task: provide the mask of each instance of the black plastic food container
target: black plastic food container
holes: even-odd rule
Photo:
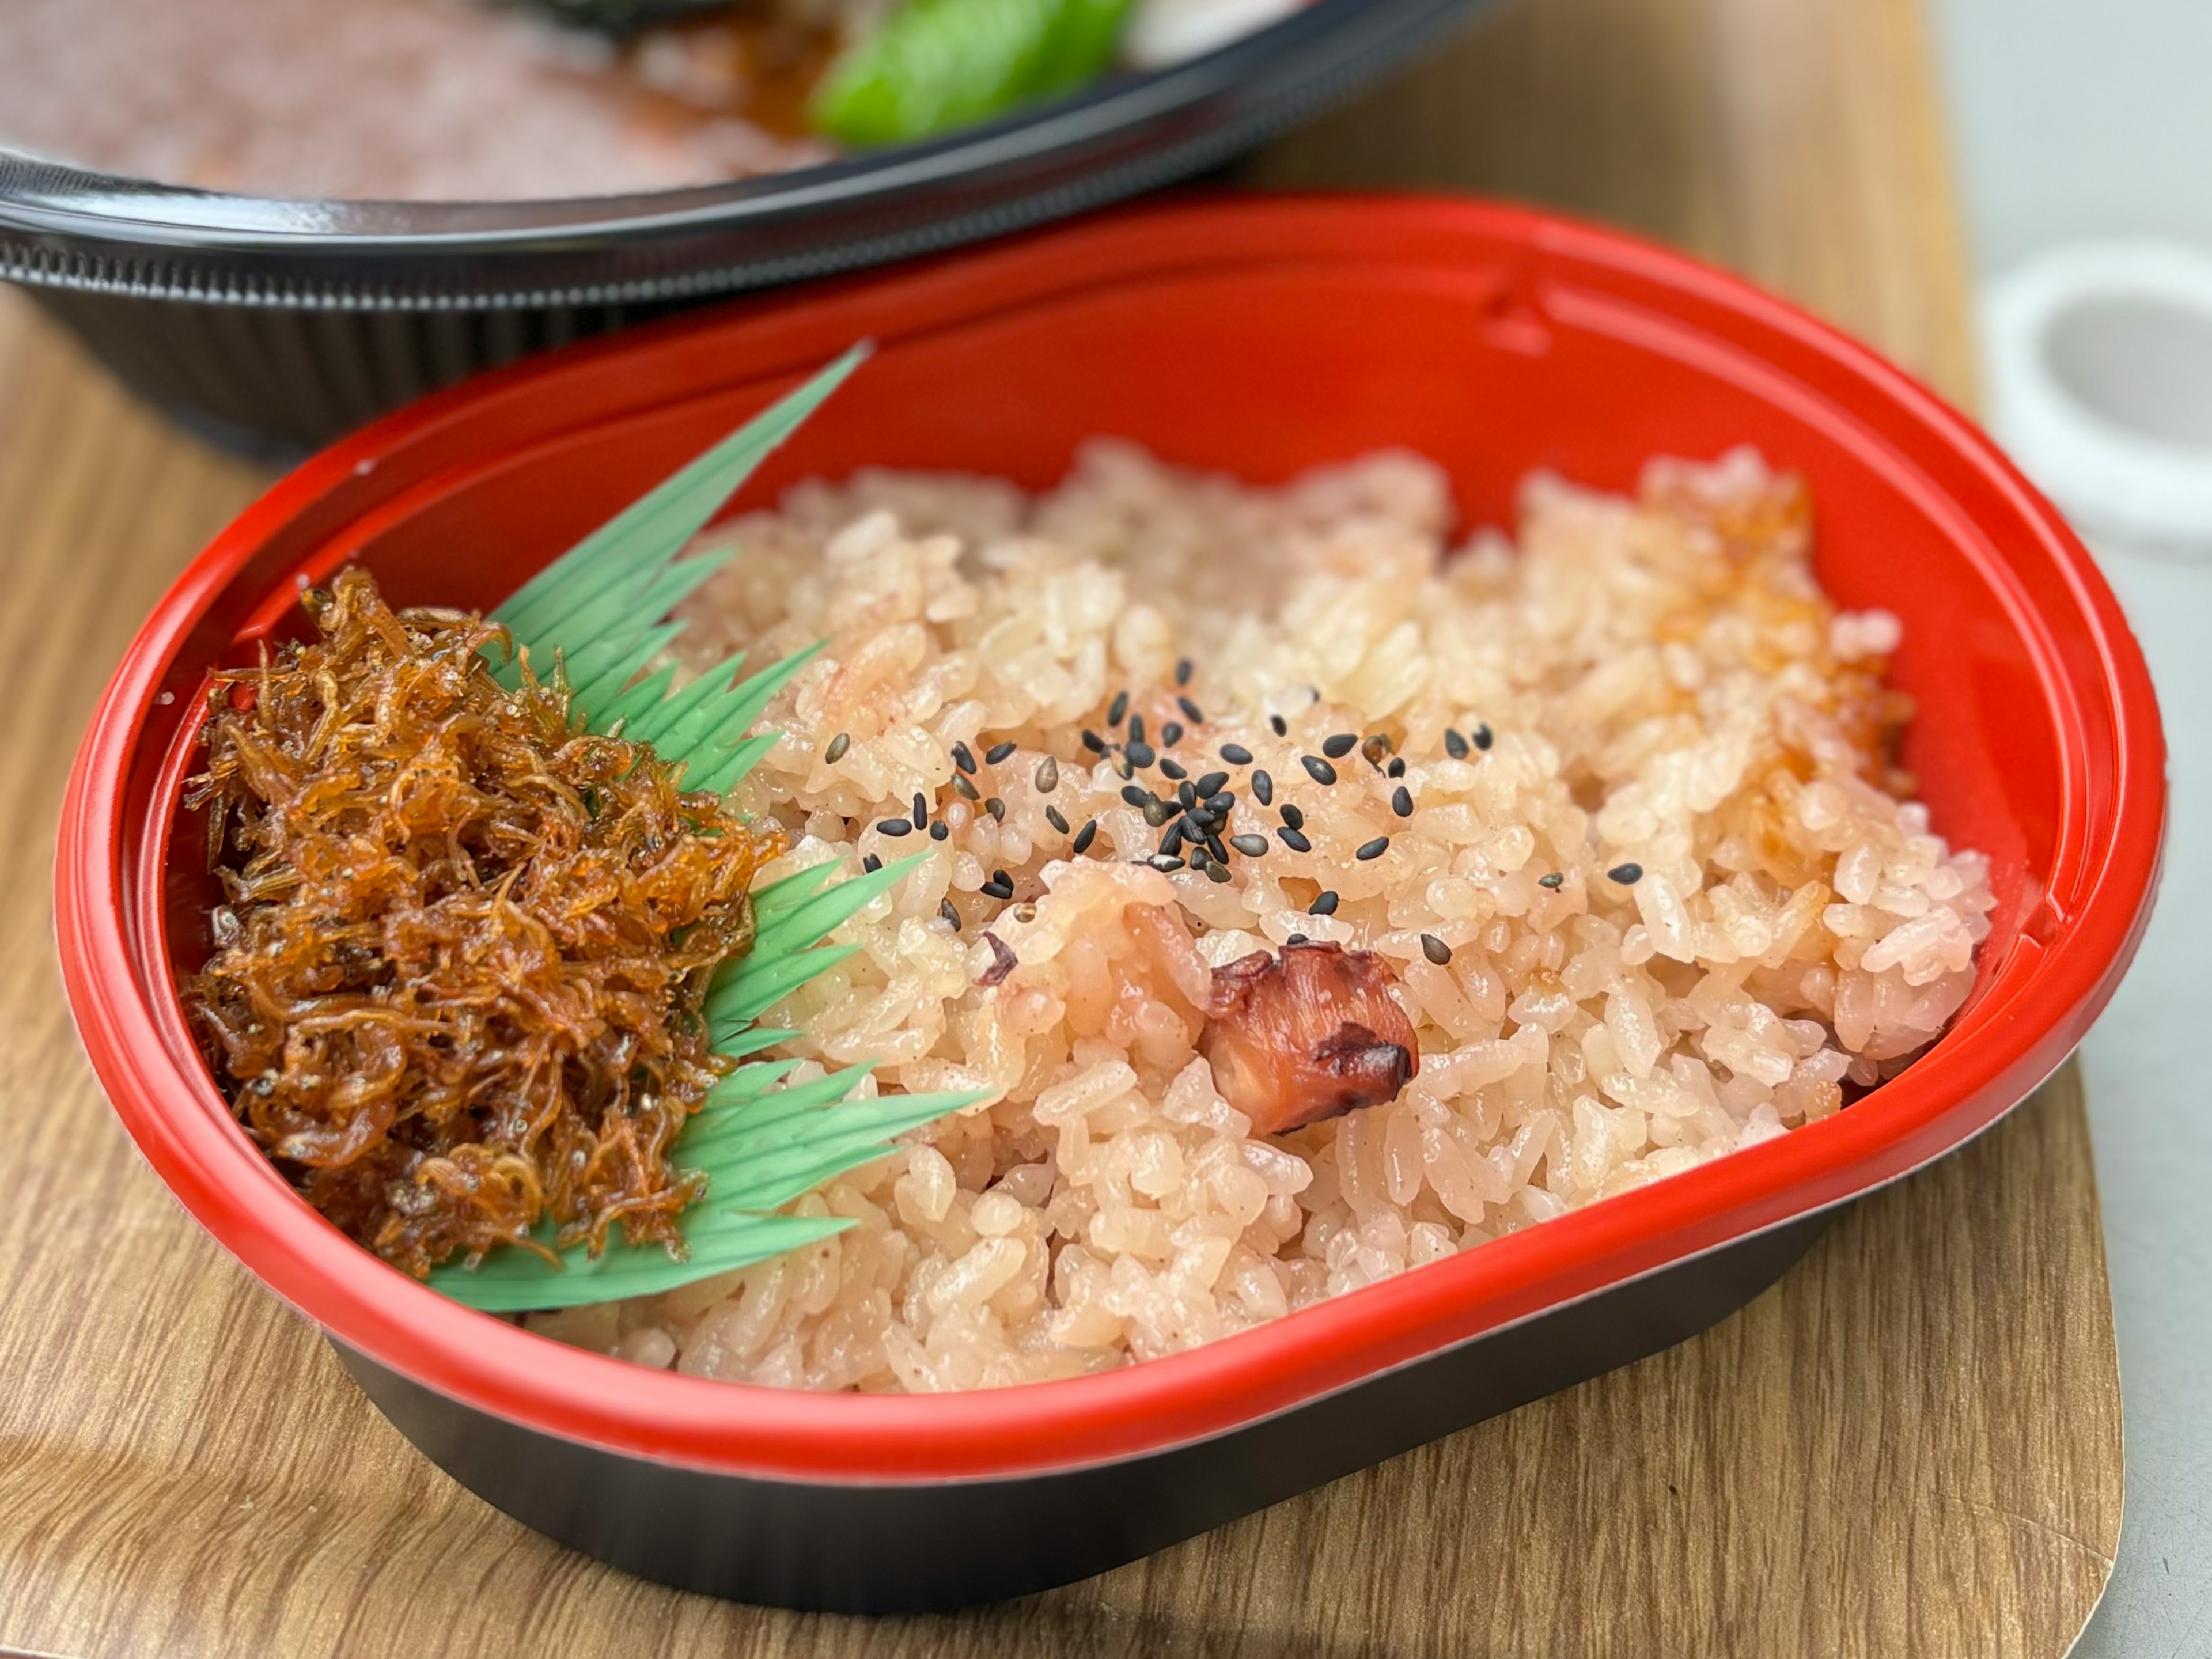
[[[1042,1590],[1104,1571],[1686,1340],[1749,1303],[1804,1254],[1831,1219],[1825,1211],[1368,1378],[1283,1413],[1147,1454],[1007,1479],[894,1485],[729,1478],[550,1436],[438,1394],[332,1340],[341,1362],[386,1419],[458,1481],[532,1528],[636,1575],[704,1594],[791,1608],[874,1613],[950,1610]]]
[[[1160,72],[1116,77],[1077,98],[944,140],[726,185],[626,197],[488,204],[291,201],[218,194],[105,176],[0,149],[0,276],[23,284],[139,392],[216,442],[276,458],[294,456],[470,373],[714,297],[943,248],[1066,215],[1206,170],[1400,63],[1487,0],[1318,0],[1297,15],[1212,53]]]

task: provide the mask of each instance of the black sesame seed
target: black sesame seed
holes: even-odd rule
[[[1148,826],[1158,829],[1176,816],[1176,805],[1172,802],[1154,798],[1142,810]]]
[[[939,915],[950,923],[955,932],[960,931],[962,924],[959,914],[948,896],[940,901]]]
[[[1487,751],[1493,746],[1494,736],[1491,729],[1486,723],[1477,726],[1473,735],[1474,744],[1478,750]]]
[[[928,822],[927,801],[924,794],[917,790],[912,799],[912,820],[918,828],[926,826]]]
[[[1225,865],[1228,858],[1227,848],[1218,833],[1209,831],[1205,838],[1206,845],[1210,855],[1216,860]]]
[[[1125,755],[1133,767],[1139,769],[1151,768],[1158,758],[1156,752],[1149,744],[1133,738],[1126,745]]]
[[[1194,672],[1194,663],[1189,658],[1184,658],[1178,661],[1176,670],[1176,683],[1179,688],[1188,685]]]
[[[1608,870],[1607,876],[1612,881],[1623,885],[1632,885],[1642,878],[1644,872],[1641,866],[1634,862],[1625,862]]]
[[[1103,754],[1108,747],[1105,741],[1091,729],[1085,728],[1081,733],[1081,742],[1085,748],[1096,754]]]
[[[1129,704],[1129,693],[1125,690],[1116,694],[1109,707],[1108,719],[1109,726],[1119,726],[1127,716]]]
[[[993,880],[984,883],[979,890],[983,896],[1004,902],[1012,898],[1012,889],[1010,884]]]
[[[1386,769],[1389,776],[1393,779],[1401,779],[1406,775],[1407,763],[1403,757],[1394,757]]]
[[[1176,799],[1187,811],[1197,805],[1199,798],[1196,787],[1189,781],[1186,780],[1177,784]]]
[[[976,771],[976,763],[972,752],[965,743],[957,742],[952,745],[951,752],[953,761],[961,772],[972,775]]]
[[[1325,916],[1335,915],[1339,903],[1339,895],[1334,890],[1325,890],[1316,896],[1309,908],[1309,915]]]
[[[928,826],[928,834],[933,840],[941,843],[946,841],[949,836],[949,826],[940,818]]]
[[[952,780],[952,787],[956,793],[971,802],[981,800],[980,794],[975,785],[964,773],[956,771]]]
[[[1231,879],[1231,873],[1224,861],[1209,862],[1205,872],[1209,879],[1218,884],[1228,884]]]
[[[1424,933],[1419,938],[1423,952],[1430,963],[1439,967],[1447,966],[1451,960],[1453,953],[1449,946],[1436,936]]]
[[[1171,758],[1163,757],[1158,763],[1160,771],[1171,780],[1180,781],[1188,776],[1187,771],[1176,762]]]
[[[865,873],[874,873],[882,868],[882,860],[878,855],[871,854],[865,856],[863,860],[863,868]]]
[[[1235,797],[1232,792],[1222,791],[1208,798],[1204,804],[1206,811],[1218,822],[1225,822],[1235,805]]]
[[[1070,827],[1066,818],[1056,807],[1048,805],[1045,810],[1044,815],[1051,826],[1060,833],[1065,835],[1069,833]]]
[[[1218,752],[1221,759],[1235,766],[1249,765],[1253,758],[1251,752],[1242,745],[1231,743],[1222,745]]]
[[[1133,744],[1146,741],[1146,724],[1140,714],[1130,716],[1127,730],[1128,740]]]
[[[1299,853],[1311,852],[1311,844],[1306,836],[1298,830],[1286,826],[1277,830],[1276,834],[1285,845]]]
[[[986,799],[983,805],[986,811],[997,821],[1003,822],[1006,813],[1006,805],[1001,798],[993,797]]]
[[[1303,830],[1304,820],[1302,811],[1293,804],[1286,802],[1280,810],[1280,815],[1283,823],[1294,830]]]
[[[1447,728],[1443,735],[1443,740],[1448,754],[1454,759],[1463,760],[1468,757],[1469,750],[1467,740],[1457,730]]]
[[[1159,850],[1162,854],[1179,857],[1185,834],[1182,823],[1178,821],[1169,825],[1163,837]]]
[[[1170,720],[1164,725],[1161,735],[1162,747],[1172,748],[1180,741],[1184,733],[1184,729],[1179,723]]]
[[[988,763],[994,766],[1002,763],[1016,751],[1017,744],[1009,739],[994,746],[987,753],[985,758]]]
[[[1011,889],[1012,885],[1012,878],[1004,868],[994,868],[992,872],[993,878],[1000,884]]]
[[[1228,845],[1249,857],[1263,857],[1267,850],[1267,842],[1262,835],[1247,833],[1231,837]]]
[[[1273,786],[1271,775],[1266,770],[1257,770],[1251,776],[1251,787],[1255,797],[1261,806],[1272,805]]]
[[[834,764],[842,758],[850,747],[849,733],[840,732],[832,738],[823,751],[823,759],[826,763]]]
[[[1055,757],[1048,755],[1039,763],[1033,775],[1033,787],[1040,794],[1050,794],[1055,791],[1059,781],[1058,765]]]
[[[1188,856],[1187,867],[1194,871],[1203,872],[1211,861],[1210,855],[1203,844],[1194,846]]]
[[[1183,858],[1161,854],[1156,854],[1141,861],[1149,864],[1152,868],[1165,872],[1181,870],[1185,866]]]
[[[1391,753],[1392,743],[1385,734],[1375,733],[1364,739],[1360,746],[1362,755],[1375,769],[1381,769],[1384,758]]]
[[[1293,933],[1289,935],[1285,942],[1287,945],[1305,945],[1310,942],[1307,935],[1301,933]]]
[[[1188,696],[1179,696],[1176,700],[1177,706],[1189,722],[1194,726],[1205,724],[1206,718],[1201,709]]]
[[[1077,834],[1072,844],[1072,852],[1079,856],[1087,853],[1096,838],[1097,829],[1097,820],[1093,819],[1088,821]]]
[[[1308,755],[1301,757],[1304,769],[1315,781],[1325,785],[1334,785],[1337,781],[1337,774],[1334,768],[1327,761],[1318,757]]]
[[[1122,787],[1120,797],[1129,805],[1142,809],[1152,802],[1154,798],[1150,792],[1139,786],[1131,784]]]
[[[1414,810],[1414,804],[1410,792],[1402,783],[1393,793],[1391,802],[1394,812],[1400,817],[1411,817]]]
[[[1269,720],[1270,727],[1279,738],[1287,736],[1287,723],[1280,714],[1270,714]]]
[[[1360,861],[1371,861],[1381,857],[1389,848],[1390,839],[1387,836],[1380,836],[1363,845],[1356,850],[1355,858]]]
[[[1556,890],[1563,886],[1565,878],[1564,872],[1552,872],[1538,878],[1538,884],[1548,890]]]
[[[1351,752],[1358,741],[1358,735],[1352,733],[1338,733],[1328,738],[1322,745],[1323,753],[1331,760],[1340,759]]]
[[[1216,771],[1204,775],[1195,783],[1196,793],[1202,798],[1210,797],[1218,793],[1225,787],[1229,781],[1228,773]]]
[[[1212,827],[1211,817],[1201,811],[1185,814],[1180,820],[1186,838],[1194,842],[1204,842]]]
[[[888,818],[878,822],[876,827],[880,834],[895,838],[902,837],[912,833],[915,827],[910,821],[902,818]]]

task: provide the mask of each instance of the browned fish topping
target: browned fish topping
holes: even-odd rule
[[[1382,957],[1328,943],[1292,941],[1278,956],[1262,951],[1214,969],[1201,1049],[1212,1064],[1217,1087],[1231,1105],[1251,1118],[1256,1133],[1274,1135],[1365,1106],[1389,1102],[1419,1071],[1413,1024],[1392,994],[1397,978]]]
[[[702,1004],[714,968],[751,942],[750,877],[781,842],[739,821],[720,797],[681,791],[678,771],[643,744],[584,732],[560,678],[505,690],[480,653],[501,630],[472,614],[389,609],[368,575],[350,571],[307,599],[322,635],[219,680],[205,732],[209,763],[187,799],[210,812],[210,853],[228,902],[212,917],[213,955],[182,989],[206,1054],[241,1124],[309,1202],[350,1236],[410,1273],[506,1243],[544,1249],[533,1230],[550,1221],[555,1243],[602,1248],[611,1232],[681,1250],[678,1218],[702,1182],[668,1161],[678,1134],[728,1062],[711,1052]]]

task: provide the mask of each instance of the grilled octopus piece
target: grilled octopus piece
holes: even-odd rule
[[[1212,1066],[1216,1086],[1230,1103],[1251,1119],[1256,1133],[1273,1135],[1393,1098],[1419,1069],[1415,1036],[1407,1015],[1391,994],[1396,977],[1383,958],[1328,942],[1286,944],[1279,957],[1263,951],[1214,969],[1201,1048]]]

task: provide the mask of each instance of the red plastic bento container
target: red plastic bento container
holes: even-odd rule
[[[130,1132],[180,1200],[262,1282],[325,1329],[380,1407],[457,1478],[526,1522],[630,1571],[690,1588],[789,1605],[867,1610],[948,1606],[1015,1594],[1091,1573],[1680,1339],[1747,1301],[1801,1253],[1835,1206],[1954,1148],[2018,1102],[2069,1054],[2117,983],[2146,922],[2164,825],[2163,743],[2145,665],[2089,556],[1971,425],[1870,352],[1740,282],[1620,236],[1527,210],[1457,200],[1274,198],[1197,200],[1110,216],[975,253],[690,318],[501,374],[416,406],[323,454],[280,484],[192,563],[130,649],[84,742],[64,809],[58,873],[58,935],[70,998],[93,1062]],[[1468,521],[1509,522],[1516,482],[1535,466],[1623,489],[1653,453],[1708,455],[1747,441],[1813,482],[1822,580],[1845,605],[1884,605],[1906,624],[1895,678],[1920,701],[1906,755],[1943,834],[1992,854],[1999,903],[1974,999],[1948,1035],[1902,1077],[1818,1125],[1197,1351],[1089,1378],[958,1396],[815,1396],[653,1373],[558,1345],[447,1301],[354,1246],[294,1196],[236,1127],[196,1052],[171,987],[206,948],[198,847],[178,807],[204,677],[295,622],[297,588],[360,560],[398,602],[491,605],[587,528],[864,335],[879,355],[750,486],[740,506],[764,504],[793,479],[868,465],[982,470],[1047,486],[1091,434],[1134,436],[1172,460],[1265,481],[1383,445],[1406,445],[1447,465]]]

